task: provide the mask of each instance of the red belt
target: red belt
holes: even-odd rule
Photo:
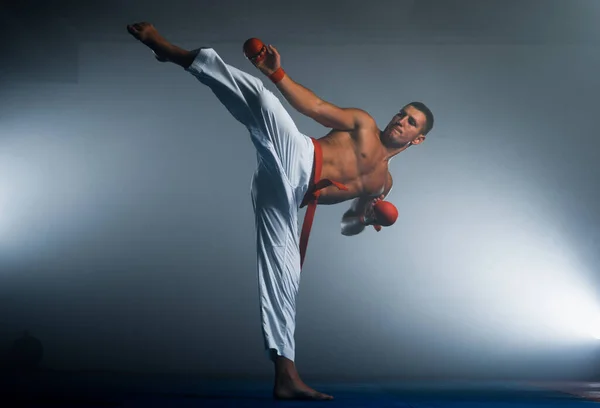
[[[323,188],[334,185],[341,190],[349,190],[346,186],[340,183],[327,179],[320,179],[321,175],[323,157],[321,146],[317,140],[311,137],[314,147],[313,179],[303,200],[300,207],[301,208],[308,205],[303,223],[300,241],[301,269],[304,262],[308,241],[317,205],[318,198]]]

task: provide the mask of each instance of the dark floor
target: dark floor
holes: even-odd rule
[[[293,407],[321,405],[337,407],[445,408],[450,407],[473,408],[567,407],[600,406],[593,398],[600,395],[600,383],[542,383],[439,381],[392,381],[363,383],[357,382],[336,382],[310,383],[315,388],[335,396],[335,400],[330,402],[276,402],[271,399],[271,382],[267,380],[208,380],[191,376],[109,373],[71,373],[46,371],[31,375],[4,375],[0,377],[0,407],[174,407],[259,407],[281,405]]]

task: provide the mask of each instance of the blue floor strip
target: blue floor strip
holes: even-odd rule
[[[600,383],[530,383],[508,382],[425,381],[345,382],[310,382],[311,386],[320,391],[333,395],[336,400],[323,402],[291,401],[274,401],[271,397],[271,381],[241,380],[208,380],[191,376],[166,376],[137,374],[75,373],[49,372],[32,376],[0,376],[0,407],[141,407],[145,408],[162,407],[268,407],[272,406],[303,407],[326,406],[330,407],[461,408],[531,408],[536,407],[561,408],[600,407],[594,398],[600,395]]]

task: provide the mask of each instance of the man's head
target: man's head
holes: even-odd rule
[[[414,145],[422,143],[429,132],[433,127],[434,121],[433,113],[426,105],[420,102],[411,102],[402,108],[392,119],[383,131],[381,137],[382,141],[386,146],[394,148],[400,148],[410,144]]]

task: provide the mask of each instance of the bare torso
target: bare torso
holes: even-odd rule
[[[323,189],[318,201],[319,204],[334,204],[359,197],[364,196],[376,197],[387,192],[391,187],[391,176],[388,169],[388,162],[385,151],[379,137],[379,129],[375,125],[352,132],[333,130],[324,137],[319,139],[323,152],[323,165],[321,178],[327,178],[342,183],[348,187],[348,191],[344,191],[332,186]]]

